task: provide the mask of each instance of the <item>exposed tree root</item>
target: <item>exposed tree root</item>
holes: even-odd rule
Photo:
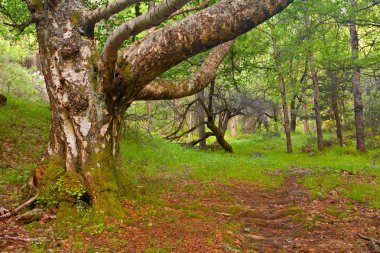
[[[362,239],[367,241],[371,241],[379,245],[380,247],[380,241],[370,237],[360,234],[358,234],[358,237]]]

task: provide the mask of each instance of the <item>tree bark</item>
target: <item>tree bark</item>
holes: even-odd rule
[[[236,137],[237,135],[237,117],[233,117],[231,120],[230,128],[231,130],[231,135],[232,137]]]
[[[308,107],[306,103],[305,102],[304,109],[305,114],[303,122],[304,126],[304,133],[307,134],[310,132],[309,122]]]
[[[290,107],[290,129],[293,134],[296,130],[297,118],[296,103],[297,95],[293,95],[291,100]]]
[[[320,111],[319,100],[319,84],[317,74],[317,72],[314,65],[314,57],[312,53],[311,52],[309,59],[310,68],[311,72],[311,76],[313,84],[313,97],[314,107],[315,117],[317,132],[317,138],[318,148],[319,150],[323,150],[324,146],[323,135],[322,123],[322,119]]]
[[[270,25],[271,27],[272,47],[273,45],[274,57],[276,66],[276,70],[278,75],[279,87],[279,89],[281,96],[282,105],[284,121],[283,125],[285,134],[286,136],[286,140],[287,152],[292,154],[293,150],[292,143],[290,126],[289,119],[289,113],[287,103],[286,91],[286,87],[283,74],[282,75],[282,71],[280,59],[280,53],[277,45],[277,41],[275,36],[275,29],[274,25]]]
[[[199,146],[201,149],[205,149],[206,147],[206,140],[205,135],[206,133],[205,124],[201,124],[198,128],[198,137],[201,141],[199,142]],[[197,119],[198,123],[204,122],[205,120],[205,113],[203,108],[199,102],[197,105]],[[197,96],[198,99],[204,101],[205,97],[204,95],[204,91],[201,91]]]
[[[359,39],[356,21],[352,20],[350,24],[350,38],[352,57],[352,62],[353,66],[352,73],[352,79],[354,98],[355,125],[356,127],[356,141],[357,139],[356,148],[362,152],[366,152],[365,139],[365,133],[364,118],[362,96],[362,90],[360,80],[361,69],[358,62],[359,58]],[[351,5],[354,10],[357,5],[357,0],[350,0]]]
[[[336,129],[337,140],[339,141],[339,145],[343,148],[343,140],[342,125],[339,110],[339,104],[338,100],[339,94],[339,84],[336,79],[335,73],[331,70],[329,71],[331,90],[331,105],[335,121]]]
[[[192,122],[193,120],[193,113],[191,110],[189,113],[188,125],[188,129],[191,129],[193,124]],[[192,135],[190,131],[188,134],[188,142],[189,144],[192,140]]]

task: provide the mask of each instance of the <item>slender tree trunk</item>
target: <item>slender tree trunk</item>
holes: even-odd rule
[[[193,114],[191,110],[189,113],[189,115],[188,128],[191,129],[192,127],[192,126],[193,122],[192,124]],[[192,140],[192,135],[190,131],[188,134],[188,142],[189,144]]]
[[[148,114],[147,127],[147,131],[150,132],[152,127],[152,105],[153,107],[152,103],[154,102],[150,101],[147,101],[148,109]]]
[[[205,149],[206,148],[206,144],[205,133],[206,133],[205,126],[206,125],[202,124],[198,127],[198,133],[199,139],[203,140],[199,142],[199,145],[201,149]],[[205,114],[204,110],[201,105],[198,105],[197,108],[197,117],[198,123],[204,122],[205,120]],[[204,101],[205,97],[204,95],[204,91],[202,91],[198,93],[198,99]]]
[[[314,65],[314,58],[312,53],[309,58],[309,62],[310,66],[311,74],[313,85],[313,95],[314,107],[315,117],[317,132],[317,136],[318,148],[319,150],[323,150],[324,146],[323,135],[322,123],[322,119],[320,111],[319,100],[319,84],[317,76],[317,72]]]
[[[332,72],[334,71],[329,71],[329,73],[331,84],[331,104],[333,112],[336,125],[336,130],[337,140],[339,141],[339,145],[343,148],[343,138],[342,127],[339,110],[339,105],[338,101],[339,93],[339,84],[336,80],[335,73]]]
[[[296,103],[297,95],[293,95],[291,100],[290,107],[290,117],[291,115],[290,124],[290,128],[293,133],[296,131],[297,117]]]
[[[274,52],[274,56],[276,64],[276,69],[278,73],[279,84],[279,88],[281,96],[282,105],[284,120],[284,124],[283,124],[286,137],[287,152],[292,154],[293,150],[291,136],[291,132],[289,120],[289,115],[287,103],[286,92],[286,87],[284,79],[281,68],[280,57],[280,53],[278,48],[274,30],[276,28],[272,25],[271,24],[272,39],[272,43]]]
[[[309,122],[308,107],[306,103],[305,102],[304,109],[305,114],[303,122],[304,126],[304,133],[307,134],[310,132]]]
[[[233,117],[231,120],[230,128],[231,130],[231,135],[232,137],[236,137],[237,135],[237,117]]]
[[[363,109],[362,94],[362,90],[360,81],[360,77],[361,69],[357,62],[359,59],[359,40],[357,26],[355,20],[352,20],[350,26],[350,37],[352,56],[353,71],[352,76],[354,99],[355,124],[356,128],[356,139],[357,141],[356,148],[362,152],[366,152],[365,139],[365,133],[364,118]],[[357,4],[357,0],[350,0],[351,5],[354,9]]]

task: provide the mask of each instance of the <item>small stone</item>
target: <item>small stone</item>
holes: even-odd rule
[[[17,218],[17,221],[21,223],[26,224],[36,221],[40,220],[42,217],[44,213],[44,210],[42,209],[34,209],[21,215]]]

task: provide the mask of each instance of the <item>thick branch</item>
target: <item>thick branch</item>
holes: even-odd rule
[[[150,28],[158,25],[167,19],[173,13],[187,3],[190,0],[163,0],[162,2],[151,10],[146,13],[135,18],[125,23],[112,32],[106,42],[106,44],[103,50],[103,60],[107,62],[112,62],[117,58],[118,50],[124,41],[130,37],[137,34]]]
[[[201,91],[214,79],[215,79],[218,67],[225,57],[234,43],[234,41],[230,41],[214,48],[206,59],[201,66],[193,75],[186,79],[174,81],[170,80],[164,80],[158,79],[153,81],[149,84],[142,90],[138,96],[137,100],[160,100],[175,99],[184,97],[192,95],[197,93]]]
[[[133,44],[123,53],[120,60],[129,63],[129,80],[124,80],[126,86],[133,78],[133,83],[139,85],[141,89],[148,83],[167,70],[184,60],[218,45],[231,40],[248,31],[275,15],[288,6],[293,0],[222,0],[214,5],[193,15],[187,17],[176,23],[148,35],[140,41]],[[124,68],[117,71],[124,71]]]
[[[89,24],[94,25],[104,19],[107,19],[120,12],[136,3],[140,2],[142,0],[116,0],[116,1],[101,7],[95,10],[88,13],[87,16],[87,20]]]

